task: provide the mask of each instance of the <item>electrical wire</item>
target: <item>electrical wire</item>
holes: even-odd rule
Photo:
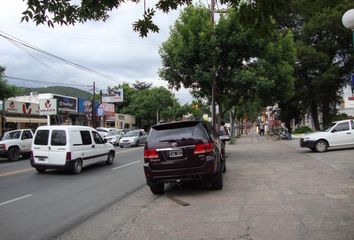
[[[111,75],[101,73],[92,69],[88,68],[76,63],[72,62],[61,57],[59,57],[51,53],[45,51],[35,46],[21,40],[2,31],[0,31],[0,36],[13,43],[15,42],[21,45],[31,49],[51,58],[63,63],[67,64],[71,66],[86,72],[101,76],[102,77],[116,82],[120,82],[122,81],[116,78],[117,77],[109,76]]]

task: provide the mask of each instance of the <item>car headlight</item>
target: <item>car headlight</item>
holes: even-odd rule
[[[310,140],[310,137],[303,137],[303,139],[302,137],[303,141],[307,141]]]

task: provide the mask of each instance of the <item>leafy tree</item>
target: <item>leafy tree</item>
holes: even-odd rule
[[[137,82],[133,84],[133,87],[137,90],[143,90],[151,88],[152,84],[153,83],[151,83],[136,81]]]
[[[81,0],[80,5],[77,1],[63,0],[29,0],[27,3],[27,8],[23,13],[22,21],[26,21],[33,20],[37,25],[42,24],[46,24],[50,27],[54,27],[54,24],[67,25],[73,25],[78,22],[85,22],[90,20],[99,21],[99,20],[106,21],[109,17],[109,12],[118,8],[127,1],[121,0],[107,0],[103,1],[85,0]],[[159,28],[152,20],[155,14],[156,10],[161,10],[164,14],[176,9],[181,6],[191,4],[192,0],[159,0],[154,6],[145,10],[142,18],[133,23],[133,29],[139,33],[141,37],[146,37],[149,32],[158,32]],[[276,9],[279,5],[284,4],[282,0],[257,0],[253,1],[235,0],[223,0],[220,2],[238,7],[241,5],[245,8],[245,19],[249,19],[249,14],[252,14],[260,25],[266,24],[271,20],[269,16],[272,11]],[[134,3],[138,3],[141,1],[135,0],[129,0]]]
[[[331,117],[336,111],[336,105],[341,95],[342,88],[348,83],[349,75],[353,70],[353,46],[351,46],[351,36],[350,32],[342,26],[341,17],[345,11],[354,7],[353,1],[343,0],[332,1],[328,0],[317,0],[313,1],[303,0],[292,0],[289,5],[293,7],[286,10],[289,17],[282,21],[279,26],[294,28],[297,49],[296,70],[296,83],[295,81],[296,94],[292,101],[295,101],[294,106],[287,115],[294,117],[298,114],[308,111],[310,112],[316,129],[321,128],[319,123],[322,119],[323,125],[331,121]],[[318,120],[319,113],[322,113],[322,118]],[[287,15],[285,10],[283,16]]]
[[[7,81],[4,79],[5,71],[5,67],[1,66],[0,67],[0,99],[2,100],[11,97],[15,96],[18,91],[19,91],[18,88],[12,85],[9,85]]]
[[[211,28],[207,9],[201,6],[190,6],[184,10],[172,29],[170,37],[163,45],[160,51],[163,67],[160,71],[160,76],[167,81],[171,87],[178,88],[182,86],[192,88],[192,93],[195,97],[211,99],[211,87],[215,81],[216,87],[215,99],[218,104],[221,118],[223,118],[224,113],[236,105],[249,104],[251,99],[262,99],[264,104],[289,99],[293,93],[293,67],[295,54],[292,32],[274,32],[273,36],[265,35],[257,29],[256,25],[242,24],[238,10],[230,10],[227,15],[222,16],[215,28]]]

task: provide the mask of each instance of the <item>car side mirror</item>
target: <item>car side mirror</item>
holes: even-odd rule
[[[337,131],[338,130],[334,129],[330,132],[334,133],[337,132]]]
[[[103,139],[104,143],[107,143],[107,139],[105,138]]]

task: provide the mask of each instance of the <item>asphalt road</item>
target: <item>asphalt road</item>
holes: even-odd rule
[[[30,165],[29,160],[22,160],[15,162],[0,161],[0,239],[12,240],[23,239],[51,239],[72,228],[88,218],[118,201],[130,193],[145,185],[145,178],[143,172],[143,146],[130,148],[116,148],[116,157],[113,166],[101,164],[85,168],[81,174],[77,175],[61,171],[48,171],[44,174],[38,174]]]

